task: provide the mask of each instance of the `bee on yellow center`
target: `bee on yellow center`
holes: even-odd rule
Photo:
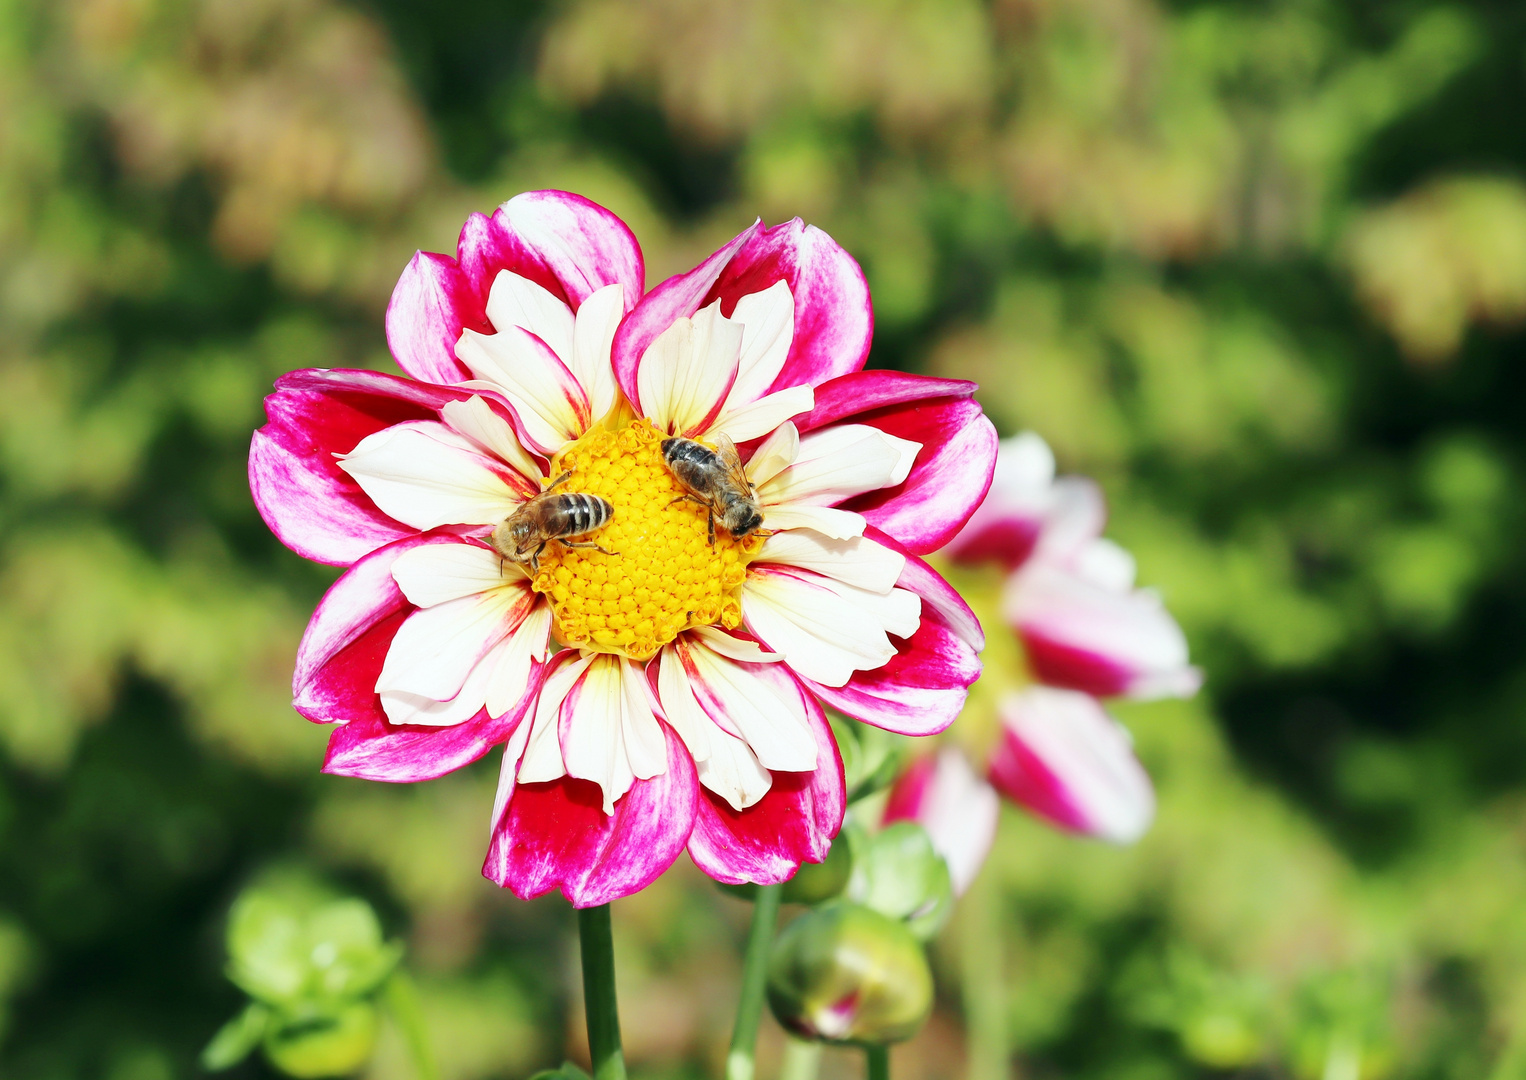
[[[596,495],[614,507],[609,522],[593,537],[605,551],[549,545],[543,553],[531,587],[548,597],[553,612],[555,637],[564,644],[646,660],[685,629],[709,624],[735,629],[741,622],[740,593],[747,567],[763,545],[764,537],[755,534],[738,541],[718,529],[712,547],[708,511],[688,499],[662,457],[663,434],[643,417],[619,425],[596,428],[563,451],[552,464],[552,475],[572,473],[558,490]]]

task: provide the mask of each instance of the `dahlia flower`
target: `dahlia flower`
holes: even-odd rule
[[[944,551],[956,562],[998,562],[1008,573],[1002,595],[1002,615],[1023,645],[1031,686],[1006,697],[999,705],[1002,733],[988,770],[993,784],[1016,802],[1058,826],[1121,843],[1133,842],[1147,829],[1156,808],[1149,778],[1137,761],[1128,732],[1104,710],[1097,698],[1191,696],[1201,684],[1201,673],[1189,664],[1186,638],[1155,592],[1134,588],[1135,562],[1125,550],[1101,536],[1107,513],[1099,487],[1089,479],[1055,476],[1054,455],[1039,436],[1029,433],[1002,442],[989,496]]]
[[[250,452],[251,489],[266,523],[298,555],[349,568],[319,604],[297,653],[294,707],[308,719],[332,725],[325,772],[404,783],[437,777],[505,747],[484,875],[527,899],[557,887],[580,908],[642,889],[684,851],[721,882],[775,883],[824,856],[845,812],[841,760],[822,706],[904,734],[933,734],[953,720],[979,670],[980,626],[958,595],[918,557],[947,543],[986,494],[997,442],[967,383],[863,370],[873,325],[868,290],[857,264],[824,233],[797,220],[769,229],[756,222],[692,270],[645,292],[642,250],[614,214],[574,194],[525,193],[464,224],[455,257],[419,252],[404,271],[386,313],[388,345],[407,378],[365,371],[303,370],[280,378]],[[662,457],[669,436],[736,443],[763,516],[763,531],[736,539],[684,495]],[[600,550],[548,544],[535,568],[501,558],[487,541],[494,527],[551,485],[608,500],[613,515],[590,539]]]

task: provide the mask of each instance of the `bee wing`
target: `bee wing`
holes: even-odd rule
[[[731,438],[723,433],[717,433],[715,437],[717,454],[731,480],[745,492],[752,492],[752,485],[747,477],[737,449]]]

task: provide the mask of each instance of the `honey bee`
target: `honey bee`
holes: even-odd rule
[[[568,548],[585,548],[613,554],[594,542],[574,542],[572,538],[586,535],[605,525],[614,513],[612,505],[601,497],[584,493],[553,493],[555,489],[573,474],[566,472],[540,493],[529,499],[492,531],[490,544],[504,560],[521,564],[528,563],[532,575],[538,573],[540,553],[553,540]]]
[[[672,501],[689,501],[704,507],[708,511],[709,543],[714,548],[716,520],[720,519],[723,529],[736,541],[761,532],[763,515],[734,444],[725,434],[718,434],[714,451],[696,441],[680,437],[670,437],[661,442],[662,457],[674,476],[688,492]]]

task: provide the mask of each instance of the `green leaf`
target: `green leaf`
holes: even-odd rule
[[[257,1002],[252,1002],[238,1015],[224,1025],[213,1037],[201,1054],[200,1061],[202,1068],[208,1071],[219,1071],[229,1068],[243,1060],[258,1044],[263,1037],[270,1019],[269,1009]]]

